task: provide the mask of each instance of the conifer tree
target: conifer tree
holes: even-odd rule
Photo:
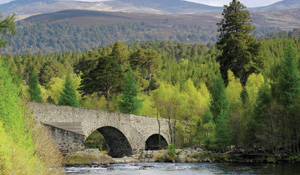
[[[223,80],[227,86],[228,80],[227,71],[232,70],[236,77],[240,78],[242,85],[245,85],[248,77],[251,73],[257,73],[259,68],[262,66],[262,62],[260,58],[261,45],[251,33],[255,28],[252,23],[249,11],[245,10],[245,6],[237,0],[233,0],[229,6],[225,5],[224,10],[222,14],[223,18],[221,22],[216,24],[221,28],[218,29],[219,35],[219,39],[217,42],[217,49],[223,52],[217,59],[220,64],[220,68]]]
[[[41,95],[41,91],[39,87],[38,77],[36,71],[37,70],[34,70],[31,76],[29,83],[29,87],[28,91],[30,96],[30,100],[34,102],[41,102],[43,101]]]
[[[140,109],[142,106],[142,100],[138,99],[137,97],[140,92],[138,85],[132,71],[131,67],[129,66],[127,74],[125,77],[124,85],[124,89],[122,94],[121,97],[121,101],[119,101],[119,106],[121,110],[121,112],[125,113],[134,114],[139,114],[140,110]]]
[[[221,77],[221,75],[219,75],[217,79],[215,81],[211,94],[212,96],[210,109],[213,115],[213,119],[216,125],[215,142],[218,148],[224,151],[225,147],[229,145],[230,143],[230,135],[229,122],[230,118],[229,103],[226,94],[225,86]]]
[[[300,94],[300,77],[298,69],[297,56],[296,52],[291,43],[288,49],[287,49],[285,53],[285,57],[282,61],[281,72],[279,79],[279,80],[276,91],[276,97],[279,103],[286,107],[291,107],[291,105],[293,105],[295,98],[297,98]]]
[[[107,103],[106,105],[108,110],[110,110],[109,99],[110,101],[110,95],[111,93],[119,90],[123,83],[123,76],[121,68],[121,65],[117,62],[110,56],[100,56],[97,61],[98,61],[97,66],[93,69],[88,72],[84,72],[84,73],[81,78],[82,78],[79,89],[82,93],[83,96],[89,94],[97,93],[99,95],[103,94],[105,96]]]
[[[73,87],[71,78],[69,74],[67,74],[63,91],[62,92],[59,100],[58,105],[64,105],[68,106],[79,107],[80,105],[77,99],[76,94],[75,88]]]

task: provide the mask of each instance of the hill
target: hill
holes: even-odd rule
[[[6,15],[16,12],[19,20],[33,15],[60,11],[73,9],[102,11],[121,12],[147,13],[154,14],[192,14],[215,13],[219,13],[222,11],[222,7],[214,7],[210,6],[186,1],[182,0],[137,0],[114,0],[94,2],[84,2],[68,0],[16,0],[9,3],[4,4],[0,5],[0,12]]]
[[[148,25],[153,25],[166,28],[175,25],[197,25],[203,28],[207,28],[209,25],[211,29],[216,29],[216,23],[221,20],[221,15],[209,14],[150,14],[136,13],[114,12],[93,11],[85,10],[66,10],[63,11],[45,14],[37,15],[24,19],[21,23],[37,23],[41,22],[54,23],[62,23],[67,22],[71,24],[78,25],[92,25],[99,24],[103,25],[114,24],[128,23],[132,22],[137,23],[144,23]],[[256,12],[252,13],[252,18],[254,25],[258,28],[280,28],[284,30],[290,30],[300,27],[300,21],[297,19],[300,15],[300,8],[295,9],[261,12]]]
[[[216,7],[187,1],[183,0],[105,0],[99,0],[99,2],[88,2],[69,0],[17,0],[0,5],[0,12],[4,14],[4,16],[15,12],[18,14],[16,18],[20,20],[33,15],[56,12],[58,11],[75,9],[80,10],[92,10],[96,11],[119,12],[139,13],[158,14],[220,14],[223,8],[224,7]],[[261,12],[279,10],[283,10],[296,8],[300,8],[300,0],[284,0],[265,7],[249,8],[250,12]]]
[[[66,11],[37,15],[30,17],[18,22],[18,34],[12,37],[8,37],[10,44],[1,50],[2,53],[10,53],[15,54],[22,53],[26,53],[30,50],[33,53],[38,53],[40,49],[45,53],[74,50],[72,51],[80,51],[111,44],[119,40],[123,42],[167,41],[176,42],[180,42],[188,44],[199,43],[207,44],[208,43],[214,43],[217,39],[217,28],[216,23],[221,20],[221,15],[205,14],[147,14],[135,13],[113,12],[106,12],[82,10],[66,10]],[[300,9],[292,9],[294,10],[281,11],[261,12],[252,14],[253,21],[257,29],[254,33],[259,37],[270,32],[278,32],[282,30],[291,30],[294,28],[300,28],[300,22],[297,17],[300,15]]]
[[[255,8],[254,8],[249,9],[253,12],[260,12],[269,11],[284,10],[298,8],[300,8],[300,1],[298,0],[284,0],[280,1],[276,3],[272,4],[268,6]]]

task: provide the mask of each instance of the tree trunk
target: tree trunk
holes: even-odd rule
[[[151,71],[152,73],[151,68],[151,66],[149,66],[148,69],[148,81],[149,79],[148,93],[149,93],[151,89],[151,80],[152,76]]]
[[[159,137],[159,149],[161,149],[161,138],[160,129],[161,125],[160,127],[160,122],[158,116],[158,104],[157,106],[157,119],[159,130],[158,129]]]
[[[110,95],[109,91],[110,93],[110,88],[107,88],[106,91],[106,96],[105,94],[106,100],[106,106],[108,112],[110,110],[110,106],[109,101]]]

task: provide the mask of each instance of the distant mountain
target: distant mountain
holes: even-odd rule
[[[66,10],[88,10],[99,11],[118,12],[141,13],[152,14],[220,14],[223,8],[221,7],[215,7],[197,3],[190,2],[183,0],[106,0],[108,1],[99,0],[99,2],[83,2],[71,0],[16,0],[14,1],[0,5],[0,11],[5,16],[14,12],[18,14],[16,19],[20,20],[33,15],[55,12]],[[290,9],[295,8],[300,8],[300,0],[284,0],[268,6],[255,8],[248,8],[252,12],[262,12],[269,11]]]
[[[66,10],[57,12],[32,16],[18,22],[17,32],[17,36],[8,36],[9,45],[0,50],[1,53],[27,53],[29,49],[33,53],[38,53],[40,49],[45,53],[74,50],[72,51],[80,51],[114,43],[118,40],[125,42],[166,41],[188,43],[186,44],[199,43],[213,43],[217,41],[217,28],[216,23],[221,21],[221,16],[213,14],[148,14],[136,13],[114,12],[107,12],[83,10]],[[300,9],[290,9],[292,10],[261,12],[256,12],[252,13],[252,17],[254,24],[258,29],[253,33],[257,36],[261,36],[270,32],[277,32],[283,30],[290,30],[294,28],[300,28],[300,22],[298,19],[300,15]]]
[[[8,3],[0,5],[0,12],[3,13],[10,13],[17,12],[24,9],[29,7],[36,6],[43,4],[50,4],[55,3],[58,1],[56,0],[15,0]]]
[[[162,12],[173,14],[194,14],[213,13],[219,12],[223,9],[220,7],[215,7],[197,3],[190,2],[182,0],[115,0],[121,3],[139,8],[150,8],[158,10]]]
[[[37,23],[41,22],[52,23],[61,23],[66,22],[78,25],[112,24],[131,23],[131,22],[138,23],[145,23],[151,25],[165,26],[180,25],[190,25],[211,26],[216,28],[216,23],[221,20],[221,16],[217,14],[146,14],[138,13],[116,12],[95,11],[87,10],[65,10],[62,11],[51,13],[36,15],[30,17],[23,20],[21,22],[32,23]],[[300,23],[299,19],[300,13],[300,8],[295,9],[283,10],[260,12],[252,12],[252,19],[256,27],[260,28],[265,27],[269,27],[280,28],[284,30],[291,30],[295,28],[300,28]],[[137,1],[135,0],[121,0],[124,1]]]
[[[273,11],[280,10],[284,10],[296,8],[300,8],[300,0],[282,0],[282,1],[272,4],[268,6],[262,7],[252,8],[251,11],[256,12]]]
[[[33,15],[54,12],[71,9],[92,10],[102,11],[123,12],[143,13],[158,14],[194,14],[215,13],[219,13],[222,11],[222,7],[214,7],[210,6],[186,1],[182,0],[113,0],[94,2],[84,2],[69,0],[16,0],[9,3],[4,4],[0,5],[0,12],[6,15],[13,13],[18,13],[18,19],[22,19]]]

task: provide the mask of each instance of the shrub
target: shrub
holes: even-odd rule
[[[170,144],[168,147],[168,155],[170,159],[174,161],[176,157],[176,150],[174,144]]]

